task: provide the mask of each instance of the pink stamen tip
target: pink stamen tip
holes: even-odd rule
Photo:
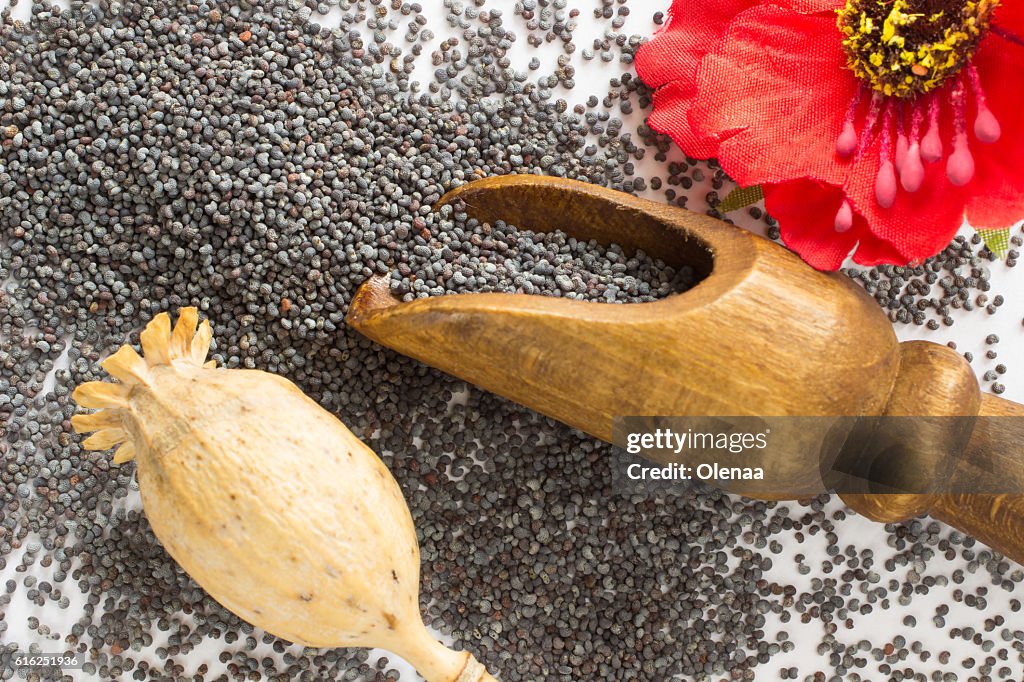
[[[1001,129],[998,121],[988,108],[983,106],[979,106],[978,114],[974,124],[974,132],[979,141],[990,144],[998,141],[1001,135]]]
[[[969,149],[968,142],[966,116],[966,98],[963,80],[958,80],[953,85],[950,99],[953,106],[953,125],[954,129],[953,152],[948,160],[946,169],[947,177],[952,184],[958,186],[966,185],[973,177],[975,170],[974,161]]]
[[[883,208],[890,208],[895,202],[897,190],[896,175],[893,163],[889,160],[884,160],[881,164],[875,182],[875,193],[878,204]]]
[[[968,147],[966,134],[958,134],[954,141],[954,150],[947,162],[946,172],[949,180],[953,185],[962,186],[970,182],[975,172],[975,166],[973,158]]]
[[[987,106],[987,100],[976,67],[972,64],[968,64],[966,71],[969,82],[975,98],[978,112],[974,125],[975,136],[983,143],[992,143],[998,140],[1001,134],[1001,130],[998,121]]]
[[[909,149],[910,144],[906,135],[901,132],[898,134],[896,142],[894,158],[895,166],[896,170],[901,173],[907,158],[907,154]]]
[[[844,200],[835,217],[834,225],[836,232],[844,233],[852,229],[853,223],[853,217],[852,208],[848,201]]]
[[[875,181],[875,193],[878,204],[883,208],[890,208],[896,200],[897,185],[895,168],[892,159],[892,124],[895,113],[894,108],[891,104],[887,103],[884,111],[879,140],[879,168]]]
[[[922,141],[921,146],[921,155],[924,160],[933,163],[941,160],[943,153],[941,139],[937,130],[929,129]]]
[[[852,121],[848,121],[844,123],[843,129],[836,143],[836,150],[840,157],[847,158],[853,155],[857,148],[858,142],[858,136],[854,125]]]
[[[937,98],[933,95],[929,103],[929,109],[928,114],[929,119],[928,130],[921,142],[921,155],[924,160],[933,163],[939,161],[943,155],[943,147],[940,134],[939,117],[939,108]]]
[[[851,157],[856,151],[859,139],[854,123],[857,111],[866,89],[862,87],[855,92],[850,102],[845,116],[842,130],[836,142],[836,150],[838,155],[843,158]]]
[[[922,162],[919,144],[915,142],[909,145],[903,165],[900,169],[900,178],[902,187],[908,192],[912,193],[917,191],[921,187],[924,177],[924,168]]]

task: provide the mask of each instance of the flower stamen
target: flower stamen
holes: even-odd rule
[[[852,229],[853,223],[853,215],[852,208],[848,201],[844,199],[838,211],[834,220],[835,231],[839,233],[844,233]]]
[[[910,134],[907,151],[902,165],[899,169],[901,184],[905,191],[912,193],[917,191],[923,182],[924,174],[919,136],[921,124],[923,119],[923,113],[920,106],[914,106],[911,113],[911,121]]]
[[[879,148],[880,160],[879,170],[875,182],[875,190],[876,200],[881,207],[890,208],[895,201],[897,191],[896,174],[893,162],[891,158],[891,132],[893,113],[893,108],[890,103],[886,108],[881,128]]]
[[[953,152],[947,162],[946,171],[948,179],[953,185],[962,186],[968,183],[973,177],[975,168],[973,157],[969,149],[967,134],[965,91],[962,81],[958,80],[954,85],[951,96],[954,112],[954,131]]]
[[[897,111],[894,118],[896,122],[897,134],[894,161],[896,172],[901,174],[903,167],[906,162],[907,156],[909,149],[909,140],[905,128],[905,113],[903,103],[899,102],[897,105]]]
[[[909,193],[918,192],[925,179],[924,162],[935,163],[945,158],[940,117],[943,101],[949,100],[953,133],[952,151],[946,158],[946,174],[950,183],[956,186],[967,185],[975,176],[975,163],[970,147],[967,117],[968,96],[973,95],[977,110],[977,115],[971,128],[979,143],[994,143],[1002,135],[998,121],[987,105],[983,88],[976,68],[968,63],[960,75],[949,84],[947,91],[929,93],[911,100],[899,100],[886,97],[877,90],[873,92],[866,110],[861,106],[867,87],[861,86],[853,96],[836,143],[836,153],[841,158],[853,162],[860,161],[878,138],[878,165],[874,186],[876,202],[883,208],[890,208],[895,203],[899,187]],[[835,229],[841,232],[851,229],[853,222],[851,207],[845,203],[836,214]],[[858,132],[857,121],[859,112],[864,119]],[[927,118],[927,128],[923,136],[921,132]]]
[[[983,143],[994,143],[1000,138],[1001,130],[998,121],[988,108],[985,95],[976,69],[973,64],[969,64],[966,70],[975,99],[978,112],[974,125],[975,136]]]
[[[866,88],[862,86],[857,91],[849,105],[843,127],[837,142],[836,148],[839,155],[844,158],[850,157],[857,149],[858,141],[858,137],[855,126],[855,122],[856,114],[861,102]]]
[[[981,39],[990,29],[992,15],[1001,0],[848,0],[846,6],[838,12],[838,26],[842,33],[848,67],[867,84],[884,95],[907,99],[933,91],[957,75],[973,56]]]
[[[942,159],[943,153],[943,148],[939,123],[939,109],[940,103],[937,96],[930,95],[928,105],[928,130],[922,142],[921,150],[923,159],[930,163],[934,163]]]
[[[871,145],[874,139],[873,134],[878,122],[884,98],[877,92],[873,94],[864,127],[859,138],[854,160],[859,160],[863,154]]]

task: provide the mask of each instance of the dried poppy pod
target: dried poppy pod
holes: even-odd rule
[[[282,638],[311,647],[382,647],[403,656],[430,682],[486,682],[495,680],[469,653],[449,650],[431,636],[423,624],[418,608],[419,552],[412,520],[399,486],[380,459],[333,416],[282,377],[256,370],[220,369],[206,359],[212,337],[208,320],[199,325],[196,308],[183,308],[173,332],[166,312],[154,317],[140,336],[144,357],[125,344],[102,365],[119,383],[90,382],[78,387],[72,396],[81,406],[100,410],[71,418],[77,432],[96,432],[82,443],[87,449],[102,450],[118,445],[114,462],[135,460],[144,510],[154,531],[169,553],[213,598],[244,619]]]

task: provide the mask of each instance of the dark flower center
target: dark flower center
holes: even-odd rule
[[[848,67],[874,90],[886,95],[905,99],[930,92],[960,72],[974,54],[980,41],[989,29],[992,15],[1001,0],[848,0],[846,6],[838,12],[838,25],[843,37]]]

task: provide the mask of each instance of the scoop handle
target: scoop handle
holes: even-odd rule
[[[1024,490],[1024,406],[990,395],[984,395],[979,416],[991,418],[979,420],[960,468],[954,473],[955,477],[983,477],[992,481],[1002,481],[1005,489]],[[1024,494],[981,494],[947,493],[939,496],[931,510],[933,516],[965,532],[1020,563],[1024,564]]]
[[[981,392],[973,371],[958,353],[944,346],[924,341],[911,341],[900,344],[900,370],[883,414],[893,417],[912,417],[902,425],[904,439],[915,447],[903,451],[898,462],[916,477],[923,494],[841,494],[842,499],[856,511],[879,522],[902,522],[926,513],[974,537],[1024,565],[1024,494],[1024,432],[1024,406]],[[968,418],[971,428],[966,443],[948,430],[960,418]],[[954,417],[931,428],[925,416]],[[891,466],[894,460],[887,458],[886,463]]]

